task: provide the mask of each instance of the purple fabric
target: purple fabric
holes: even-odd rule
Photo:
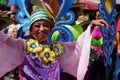
[[[22,70],[21,68],[22,72],[22,80],[60,80],[59,76],[60,78],[59,63],[57,59],[54,64],[50,65],[51,66],[47,68],[43,68],[42,63],[37,59],[31,59],[29,55],[26,55],[26,56],[22,65],[21,66]]]

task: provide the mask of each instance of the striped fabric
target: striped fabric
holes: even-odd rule
[[[44,9],[38,9],[34,11],[33,10],[30,20],[30,26],[36,21],[40,19],[44,19],[47,20],[52,24],[51,18],[49,17]]]

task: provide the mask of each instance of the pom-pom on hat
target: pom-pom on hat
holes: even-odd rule
[[[10,10],[7,14],[7,15],[9,18],[11,14],[15,14],[17,12],[18,8],[16,5],[14,5],[10,7]]]
[[[14,5],[10,7],[10,11],[14,11],[18,10],[18,7],[15,5]]]
[[[30,25],[30,29],[31,29],[31,25],[36,21],[42,19],[44,19],[50,22],[51,23],[51,27],[54,27],[54,23],[52,18],[48,16],[45,10],[46,9],[37,9],[33,11],[31,15],[30,22],[29,27]]]

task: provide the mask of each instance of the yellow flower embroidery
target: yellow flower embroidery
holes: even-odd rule
[[[42,50],[42,47],[40,46],[38,41],[33,39],[29,39],[27,42],[27,48],[26,46],[27,52],[34,53],[32,54],[39,52],[43,51]]]
[[[61,44],[57,43],[51,45],[47,44],[47,46],[41,45],[43,44],[40,45],[38,41],[33,39],[29,39],[26,44],[26,52],[29,53],[32,59],[38,59],[42,62],[44,66],[49,66],[50,64],[55,62],[56,57],[60,56],[63,52],[63,48]]]
[[[63,48],[61,44],[59,43],[57,43],[53,45],[53,49],[55,53],[55,54],[57,57],[61,55],[63,52]]]
[[[40,59],[44,62],[43,63],[47,64],[50,63],[48,62],[53,63],[55,58],[55,53],[48,48],[45,48],[43,52],[39,53],[39,55]]]

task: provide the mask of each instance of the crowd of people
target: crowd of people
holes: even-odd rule
[[[34,5],[34,10],[32,11],[29,23],[29,30],[27,36],[29,36],[29,39],[24,39],[17,36],[18,32],[17,32],[21,27],[21,26],[16,20],[16,14],[17,6],[12,6],[10,12],[7,13],[7,17],[12,21],[10,25],[4,26],[4,24],[8,24],[0,17],[0,47],[0,80],[4,80],[5,75],[10,75],[11,79],[14,80],[105,80],[106,78],[106,69],[104,63],[104,55],[102,49],[103,42],[103,38],[101,33],[100,30],[100,26],[108,27],[109,26],[107,22],[105,20],[101,19],[100,18],[101,15],[99,11],[96,11],[95,19],[91,20],[90,22],[88,16],[84,15],[84,8],[85,4],[82,4],[82,8],[74,5],[75,7],[72,6],[71,9],[75,14],[76,15],[75,20],[71,25],[75,24],[80,25],[82,22],[89,21],[89,25],[87,22],[87,28],[85,28],[83,33],[79,35],[77,40],[74,42],[53,42],[49,43],[47,42],[48,38],[49,35],[53,28],[55,28],[55,22],[52,17],[50,17],[47,13],[45,9],[40,9],[38,6],[36,9]],[[117,20],[117,25],[116,44],[117,52],[119,56],[120,54],[120,43],[119,36],[120,38],[119,27],[119,16]],[[79,11],[77,10],[79,7]],[[62,72],[59,70],[63,70]],[[75,4],[78,5],[79,3]]]

